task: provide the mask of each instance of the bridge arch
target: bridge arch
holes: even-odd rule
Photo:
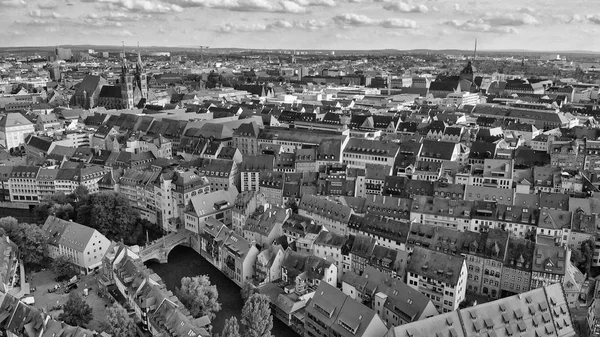
[[[155,260],[161,263],[168,263],[168,256],[173,249],[178,246],[182,246],[191,247],[191,241],[192,233],[186,230],[183,230],[178,232],[169,234],[157,240],[142,248],[139,253],[140,259],[144,262]]]

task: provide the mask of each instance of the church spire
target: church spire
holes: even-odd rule
[[[122,72],[125,74],[127,72],[127,68],[128,68],[126,55],[124,41],[122,41],[122,61],[121,59],[122,67]]]
[[[139,41],[138,43],[137,60],[137,68],[138,72],[141,72],[143,68],[143,64],[141,58],[141,53],[139,45]]]

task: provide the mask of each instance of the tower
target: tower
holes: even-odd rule
[[[129,69],[126,57],[124,42],[123,43],[123,51],[122,55],[123,55],[121,68],[120,83],[122,100],[122,104],[124,108],[128,109],[132,109],[134,104],[133,93],[133,76],[129,73]]]
[[[144,71],[144,66],[141,57],[140,46],[138,41],[138,47],[137,60],[135,78],[136,76],[136,84],[139,89],[141,97],[138,99],[147,99],[148,95],[147,80],[147,76]]]

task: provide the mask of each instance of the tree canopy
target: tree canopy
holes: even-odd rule
[[[207,275],[200,275],[202,276],[190,277],[183,277],[181,280],[181,287],[176,290],[177,295],[180,300],[190,312],[193,317],[199,317],[207,315],[212,320],[221,309],[221,305],[218,301],[218,291],[215,285],[212,285]]]
[[[128,240],[132,237],[134,226],[139,215],[137,211],[131,206],[128,199],[122,194],[110,191],[92,194],[83,200],[80,206],[77,210],[77,222],[84,225],[94,228],[111,240],[115,241]]]
[[[245,301],[252,295],[258,292],[256,288],[251,282],[247,281],[242,285],[242,287],[240,290],[241,298]]]
[[[47,249],[41,228],[34,224],[23,223],[19,224],[15,218],[11,217],[0,218],[0,226],[9,237],[19,248],[23,262],[27,265],[42,265],[49,255]]]
[[[103,324],[103,330],[109,334],[115,337],[137,337],[137,331],[135,323],[131,317],[129,316],[127,312],[119,303],[115,302],[112,307],[108,308],[107,313],[106,320]]]
[[[84,327],[93,319],[93,315],[92,308],[75,292],[71,292],[68,299],[63,308],[63,312],[58,316],[58,319],[70,325]]]
[[[223,330],[221,334],[221,337],[241,337],[241,335],[239,329],[239,325],[236,317],[234,316],[225,321],[224,329]]]
[[[244,336],[255,337],[272,337],[271,332],[273,325],[273,318],[271,313],[270,302],[268,296],[263,294],[253,294],[246,301],[242,310],[241,321],[242,327],[243,325]]]
[[[52,271],[59,277],[65,276],[71,278],[79,273],[78,269],[70,260],[67,256],[61,255],[54,259],[50,265]]]

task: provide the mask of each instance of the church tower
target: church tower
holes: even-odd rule
[[[136,97],[136,104],[142,99],[147,99],[148,95],[147,76],[144,70],[144,66],[141,57],[140,49],[138,42],[137,64],[136,63],[135,79],[136,85],[139,92],[140,97]]]
[[[123,56],[122,61],[120,81],[121,93],[123,103],[122,104],[125,109],[132,109],[134,104],[133,89],[133,77],[129,73],[129,69],[126,57],[125,49],[123,44]]]

